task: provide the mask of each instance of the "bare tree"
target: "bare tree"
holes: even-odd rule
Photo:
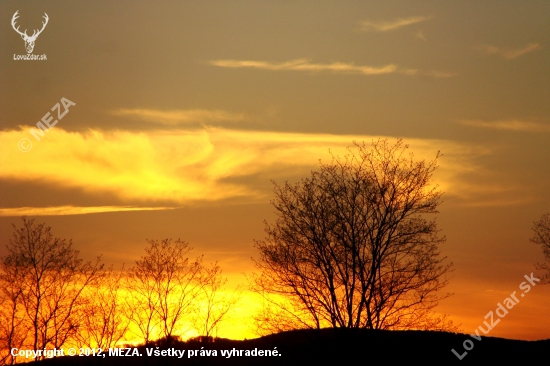
[[[392,145],[386,140],[377,140],[369,150],[364,143],[348,148],[349,153],[342,159],[334,156],[330,164],[320,164],[320,170],[296,184],[274,185],[275,199],[271,202],[277,213],[276,222],[271,225],[266,222],[266,239],[254,242],[261,255],[255,263],[260,272],[255,278],[253,287],[271,304],[278,308],[279,319],[289,318],[294,326],[320,328],[325,326],[350,328],[395,329],[405,328],[434,329],[447,328],[450,324],[443,318],[439,318],[431,311],[445,295],[437,293],[448,283],[445,276],[453,264],[444,264],[438,248],[446,239],[439,236],[435,220],[428,220],[423,216],[436,214],[442,193],[431,183],[432,175],[437,167],[438,153],[432,162],[416,161],[401,140]]]
[[[201,295],[198,299],[199,305],[197,316],[195,319],[195,326],[201,336],[210,339],[217,333],[220,323],[227,317],[229,313],[235,306],[241,297],[241,290],[239,286],[234,292],[228,292],[223,289],[227,282],[227,278],[222,276],[222,270],[218,264],[214,263],[211,268],[204,268],[201,281],[202,285]]]
[[[308,322],[310,315],[301,309],[301,304],[297,304],[297,306],[293,306],[292,302],[297,300],[289,298],[284,301],[277,301],[273,299],[272,294],[259,290],[263,299],[258,311],[252,315],[255,327],[254,331],[257,336],[262,336],[296,329],[309,328],[312,326]]]
[[[151,275],[147,274],[144,269],[137,270],[137,268],[131,269],[127,278],[127,288],[129,289],[131,296],[127,297],[127,305],[130,310],[130,317],[131,323],[137,327],[137,331],[133,331],[138,337],[142,337],[146,345],[155,336],[154,331],[157,327],[158,323],[157,309],[159,298],[154,281],[150,277]]]
[[[534,231],[534,235],[531,239],[532,243],[538,244],[542,246],[543,253],[546,263],[537,264],[537,269],[547,271],[542,278],[543,282],[550,283],[550,214],[548,213],[543,215],[539,221],[535,221],[532,229]]]
[[[17,277],[17,273],[7,277],[3,271],[0,275],[0,287],[3,291],[0,295],[0,365],[10,365],[16,363],[16,357],[11,354],[10,350],[14,348],[20,349],[25,343],[30,329],[28,322],[25,322],[25,315],[22,300],[23,293],[22,288],[18,286],[14,286],[9,282],[13,277]]]
[[[189,261],[188,255],[191,250],[188,243],[178,240],[172,243],[170,238],[160,241],[148,240],[149,245],[146,249],[146,255],[141,257],[130,271],[129,284],[133,296],[132,303],[134,307],[132,320],[138,327],[145,342],[149,342],[155,333],[155,327],[160,329],[157,335],[169,339],[176,336],[175,332],[181,328],[183,319],[189,314],[195,300],[199,295],[202,285],[201,281],[202,257],[198,257],[193,263]]]
[[[124,338],[128,330],[130,322],[128,304],[124,301],[122,292],[124,291],[122,286],[125,274],[124,267],[119,271],[114,271],[112,267],[103,273],[99,281],[88,288],[85,295],[88,303],[84,309],[82,323],[77,334],[79,344],[88,348],[99,348],[106,349],[114,347]]]
[[[103,267],[98,256],[96,263],[86,262],[79,258],[79,251],[72,248],[72,242],[52,237],[51,228],[41,224],[34,224],[34,220],[28,220],[23,216],[23,227],[18,229],[14,224],[13,237],[7,246],[8,255],[2,258],[0,270],[4,293],[10,302],[12,321],[11,329],[19,337],[28,339],[28,346],[34,350],[49,348],[60,348],[71,338],[75,336],[81,321],[76,315],[84,306],[83,290],[97,279],[99,272]]]

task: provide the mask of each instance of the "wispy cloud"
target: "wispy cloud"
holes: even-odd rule
[[[462,206],[475,207],[488,207],[509,206],[522,205],[531,202],[535,199],[532,194],[521,185],[506,179],[502,179],[502,173],[493,172],[483,165],[475,166],[475,170],[469,173],[472,174],[470,179],[455,183],[454,187],[455,191],[453,195],[459,199],[457,203]]]
[[[410,25],[418,23],[423,22],[432,18],[432,16],[413,16],[415,17],[399,18],[389,21],[380,21],[376,22],[370,21],[364,21],[360,22],[362,31],[367,31],[384,32],[391,31]]]
[[[174,209],[174,207],[136,207],[114,206],[97,206],[87,207],[65,206],[55,206],[53,207],[28,207],[6,208],[0,208],[0,217],[2,216],[17,217],[25,215],[30,216],[46,216],[69,215],[75,215],[97,213],[128,211],[140,211],[163,210]]]
[[[522,48],[517,48],[513,49],[506,47],[499,47],[488,45],[483,45],[478,48],[487,54],[496,54],[501,56],[507,59],[514,59],[525,54],[543,48],[537,43],[530,43]]]
[[[313,63],[306,59],[298,59],[280,63],[276,63],[267,61],[239,60],[218,60],[210,61],[211,65],[228,68],[251,68],[275,71],[298,71],[321,72],[327,71],[329,72],[347,74],[372,75],[393,74],[395,73],[407,75],[420,75],[441,78],[445,78],[455,76],[456,74],[446,72],[434,71],[423,71],[415,69],[405,68],[401,68],[394,64],[391,64],[379,67],[375,67],[362,65],[356,65],[352,63],[334,62],[329,64]]]
[[[162,209],[154,206],[156,202],[163,202],[159,206],[180,207],[194,202],[217,201],[230,199],[244,202],[264,201],[272,194],[269,179],[281,180],[298,178],[316,168],[319,160],[330,161],[329,149],[342,157],[353,140],[370,142],[378,136],[285,133],[277,132],[243,131],[207,127],[191,130],[152,131],[148,133],[115,131],[104,132],[95,130],[84,133],[68,132],[60,128],[52,129],[44,140],[33,145],[31,152],[23,153],[17,147],[19,139],[28,135],[29,126],[23,126],[20,131],[0,131],[0,179],[40,182],[62,188],[77,188],[88,194],[114,198],[118,202],[129,202],[119,207],[111,206],[89,207],[34,207],[4,208],[1,215],[45,215],[80,214],[95,212]],[[449,192],[469,165],[471,151],[464,145],[449,141],[409,139],[408,143],[419,159],[433,159],[438,148],[446,154],[438,174],[438,182],[443,190]]]
[[[420,31],[415,34],[415,38],[416,38],[425,42],[427,42],[427,38],[423,32],[421,31]]]
[[[527,121],[513,120],[488,121],[476,120],[463,120],[458,122],[464,125],[482,128],[494,129],[501,130],[518,131],[533,132],[550,132],[550,124],[545,124]]]
[[[239,122],[244,120],[245,118],[243,114],[237,114],[220,110],[204,110],[200,109],[184,110],[171,110],[167,111],[151,109],[118,109],[111,112],[114,115],[131,117],[171,126],[182,124],[220,122]]]
[[[337,73],[351,73],[367,75],[372,75],[387,74],[399,72],[415,74],[417,70],[402,70],[393,64],[377,67],[356,65],[352,63],[335,62],[328,64],[313,63],[306,59],[297,59],[280,63],[264,61],[242,60],[218,60],[210,61],[211,65],[228,68],[252,68],[276,71],[282,70],[303,71],[318,72],[325,71],[329,71]]]

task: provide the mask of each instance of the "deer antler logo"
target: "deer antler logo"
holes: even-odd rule
[[[25,47],[28,54],[32,53],[34,48],[35,42],[40,33],[43,31],[47,24],[49,19],[47,14],[44,15],[45,21],[41,24],[43,24],[42,29],[38,30],[34,30],[32,36],[28,36],[26,32],[27,30],[23,32],[19,31],[19,25],[16,29],[16,20],[19,16],[18,15],[18,11],[16,11],[12,18],[11,23],[14,30],[19,34],[20,34],[25,43]]]

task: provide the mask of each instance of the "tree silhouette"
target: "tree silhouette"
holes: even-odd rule
[[[178,239],[173,244],[170,239],[165,239],[160,242],[156,240],[147,240],[149,246],[145,249],[146,253],[129,272],[129,288],[132,293],[132,320],[138,327],[145,342],[149,342],[154,335],[165,337],[169,339],[176,335],[175,331],[180,329],[185,316],[189,315],[191,309],[200,292],[203,285],[201,279],[202,257],[198,257],[193,263],[189,261],[188,255],[191,250],[189,244]],[[160,329],[156,333],[154,329]]]
[[[30,330],[30,326],[26,319],[25,315],[22,308],[22,303],[23,289],[19,286],[15,286],[10,283],[11,279],[18,277],[18,273],[11,273],[10,276],[6,276],[4,267],[0,276],[0,283],[2,290],[0,297],[0,365],[8,365],[16,363],[16,358],[11,354],[10,350],[14,348],[20,349],[24,345]],[[12,268],[17,272],[18,268]]]
[[[542,246],[543,253],[546,263],[538,264],[537,268],[546,272],[542,279],[546,283],[550,283],[550,214],[548,213],[543,215],[539,221],[534,222],[532,230],[534,231],[534,235],[531,241]]]
[[[275,199],[271,202],[276,211],[277,218],[274,224],[265,223],[266,239],[254,242],[261,255],[255,264],[260,273],[255,277],[253,288],[278,310],[265,317],[266,321],[286,322],[294,327],[332,327],[386,329],[414,328],[423,329],[441,329],[449,326],[445,318],[435,317],[431,311],[444,296],[438,293],[447,283],[445,276],[453,264],[444,264],[438,248],[446,239],[439,236],[435,220],[428,220],[423,216],[436,214],[442,193],[431,182],[439,153],[432,162],[416,161],[401,140],[392,145],[386,140],[377,140],[369,150],[364,144],[355,143],[343,159],[334,156],[330,164],[320,164],[320,170],[296,184],[274,185]]]
[[[124,338],[129,328],[130,318],[129,308],[123,298],[123,280],[126,274],[123,267],[120,271],[116,271],[111,267],[102,273],[100,280],[88,287],[85,294],[87,301],[86,306],[83,311],[82,321],[77,334],[77,338],[80,346],[88,348],[99,348],[106,349],[114,347]]]
[[[61,348],[67,341],[75,336],[81,321],[81,312],[85,304],[83,292],[86,287],[96,281],[103,266],[98,256],[96,263],[86,262],[79,258],[79,251],[72,248],[72,242],[52,237],[51,228],[41,224],[34,224],[34,220],[28,220],[22,216],[23,226],[19,229],[14,225],[13,237],[7,246],[8,254],[0,260],[0,280],[2,284],[3,300],[8,302],[8,316],[10,322],[8,328],[12,341],[36,350],[47,348]]]
[[[209,340],[217,333],[220,323],[227,317],[229,313],[235,306],[241,297],[241,289],[239,287],[230,293],[224,291],[223,288],[227,282],[227,278],[222,276],[222,270],[216,261],[210,268],[204,268],[201,276],[202,288],[200,295],[198,299],[200,304],[195,318],[195,327],[202,338]]]

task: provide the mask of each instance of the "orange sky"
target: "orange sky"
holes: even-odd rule
[[[58,3],[1,1],[0,5],[0,252],[3,256],[14,223],[18,225],[23,214],[51,226],[54,235],[70,239],[87,259],[102,253],[106,263],[133,265],[147,244],[146,239],[180,238],[190,243],[208,261],[218,260],[233,285],[246,282],[245,275],[253,271],[253,240],[263,238],[263,220],[273,220],[271,181],[297,181],[333,154],[341,154],[354,141],[402,137],[419,159],[432,159],[439,150],[443,153],[434,179],[445,193],[437,223],[447,239],[441,251],[455,267],[447,290],[455,294],[441,303],[438,310],[448,314],[468,333],[483,323],[485,315],[511,294],[542,259],[542,249],[529,242],[532,223],[550,210],[550,48],[550,3],[544,2],[505,1],[483,2],[389,1],[382,3],[319,1],[151,2],[126,0]],[[523,339],[550,338],[550,319],[547,315],[550,286],[535,286],[489,335]],[[18,9],[20,29],[38,29],[46,12],[50,20],[36,41],[34,55],[47,54],[47,61],[14,61],[14,55],[26,55],[23,39],[12,29],[11,18]],[[63,97],[75,103],[55,126],[38,140],[29,132]],[[248,322],[252,300],[245,299],[220,336],[252,337]]]

